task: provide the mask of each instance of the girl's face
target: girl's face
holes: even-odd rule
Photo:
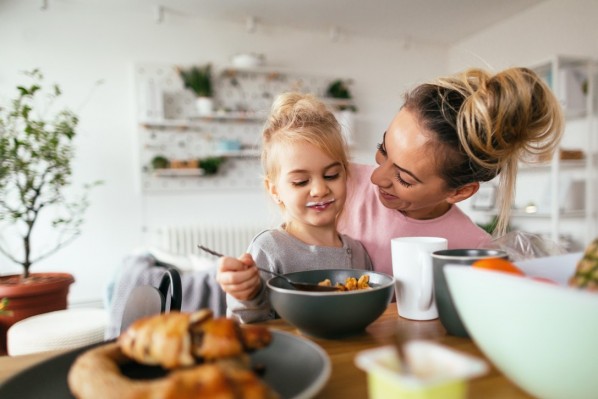
[[[395,209],[410,217],[417,219],[430,219],[443,215],[449,208],[451,203],[457,202],[453,196],[459,190],[448,190],[444,182],[437,172],[436,154],[435,143],[430,139],[431,133],[424,130],[419,124],[415,114],[403,108],[394,118],[385,134],[376,154],[376,161],[379,166],[372,173],[371,180],[379,189],[379,198],[382,204],[388,208]]]
[[[278,149],[277,153],[280,167],[278,178],[274,181],[267,181],[268,189],[274,200],[284,207],[286,223],[291,223],[296,227],[336,227],[336,219],[343,208],[346,197],[346,171],[340,162],[331,158],[312,144],[305,143],[295,143]]]

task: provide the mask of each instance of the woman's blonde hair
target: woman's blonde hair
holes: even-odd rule
[[[341,127],[332,113],[325,104],[312,95],[294,92],[280,94],[275,100],[262,133],[262,150],[261,159],[263,171],[267,180],[274,181],[278,178],[280,171],[280,164],[277,154],[280,145],[285,146],[300,142],[307,142],[318,148],[333,159],[341,163],[346,173],[348,172],[348,160],[346,143],[341,132]]]
[[[495,74],[479,69],[470,69],[460,74],[418,86],[411,92],[406,94],[404,107],[416,113],[423,128],[434,134],[433,140],[442,144],[436,151],[439,172],[450,189],[458,188],[468,183],[488,181],[499,175],[498,205],[499,215],[495,235],[503,235],[506,231],[514,197],[518,162],[544,162],[551,158],[558,146],[563,133],[564,122],[560,104],[550,89],[536,73],[526,68],[511,68]]]

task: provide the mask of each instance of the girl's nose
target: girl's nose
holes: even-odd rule
[[[319,197],[327,194],[329,190],[328,191],[328,187],[326,183],[323,179],[314,179],[312,183],[310,191],[310,195],[314,197]]]

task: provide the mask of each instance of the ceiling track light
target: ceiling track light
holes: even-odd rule
[[[47,10],[49,5],[48,2],[48,0],[41,0],[41,2],[40,9],[43,10]]]
[[[157,5],[155,6],[154,7],[154,16],[155,22],[159,24],[163,22],[164,20],[164,7],[161,5]]]
[[[250,16],[246,18],[246,29],[248,33],[253,33],[256,31],[257,27],[257,20],[254,16]]]
[[[329,30],[329,36],[331,41],[334,42],[338,42],[340,38],[340,31],[338,27],[336,26],[332,26]]]
[[[404,50],[409,50],[412,46],[413,41],[411,37],[407,35],[400,39],[399,42],[400,47]]]

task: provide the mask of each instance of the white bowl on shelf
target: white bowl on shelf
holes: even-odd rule
[[[232,62],[233,66],[239,68],[254,68],[262,66],[265,64],[265,57],[263,54],[251,53],[242,53],[232,56]]]
[[[596,344],[596,332],[598,328],[598,294],[584,291],[566,286],[566,281],[573,273],[577,262],[583,254],[572,254],[542,258],[516,263],[529,276],[547,278],[557,283],[549,283],[515,275],[475,268],[449,265],[445,266],[445,273],[455,305],[473,340],[487,357],[512,381],[533,396],[549,399],[572,398],[595,398],[598,391],[598,359],[593,350]]]

